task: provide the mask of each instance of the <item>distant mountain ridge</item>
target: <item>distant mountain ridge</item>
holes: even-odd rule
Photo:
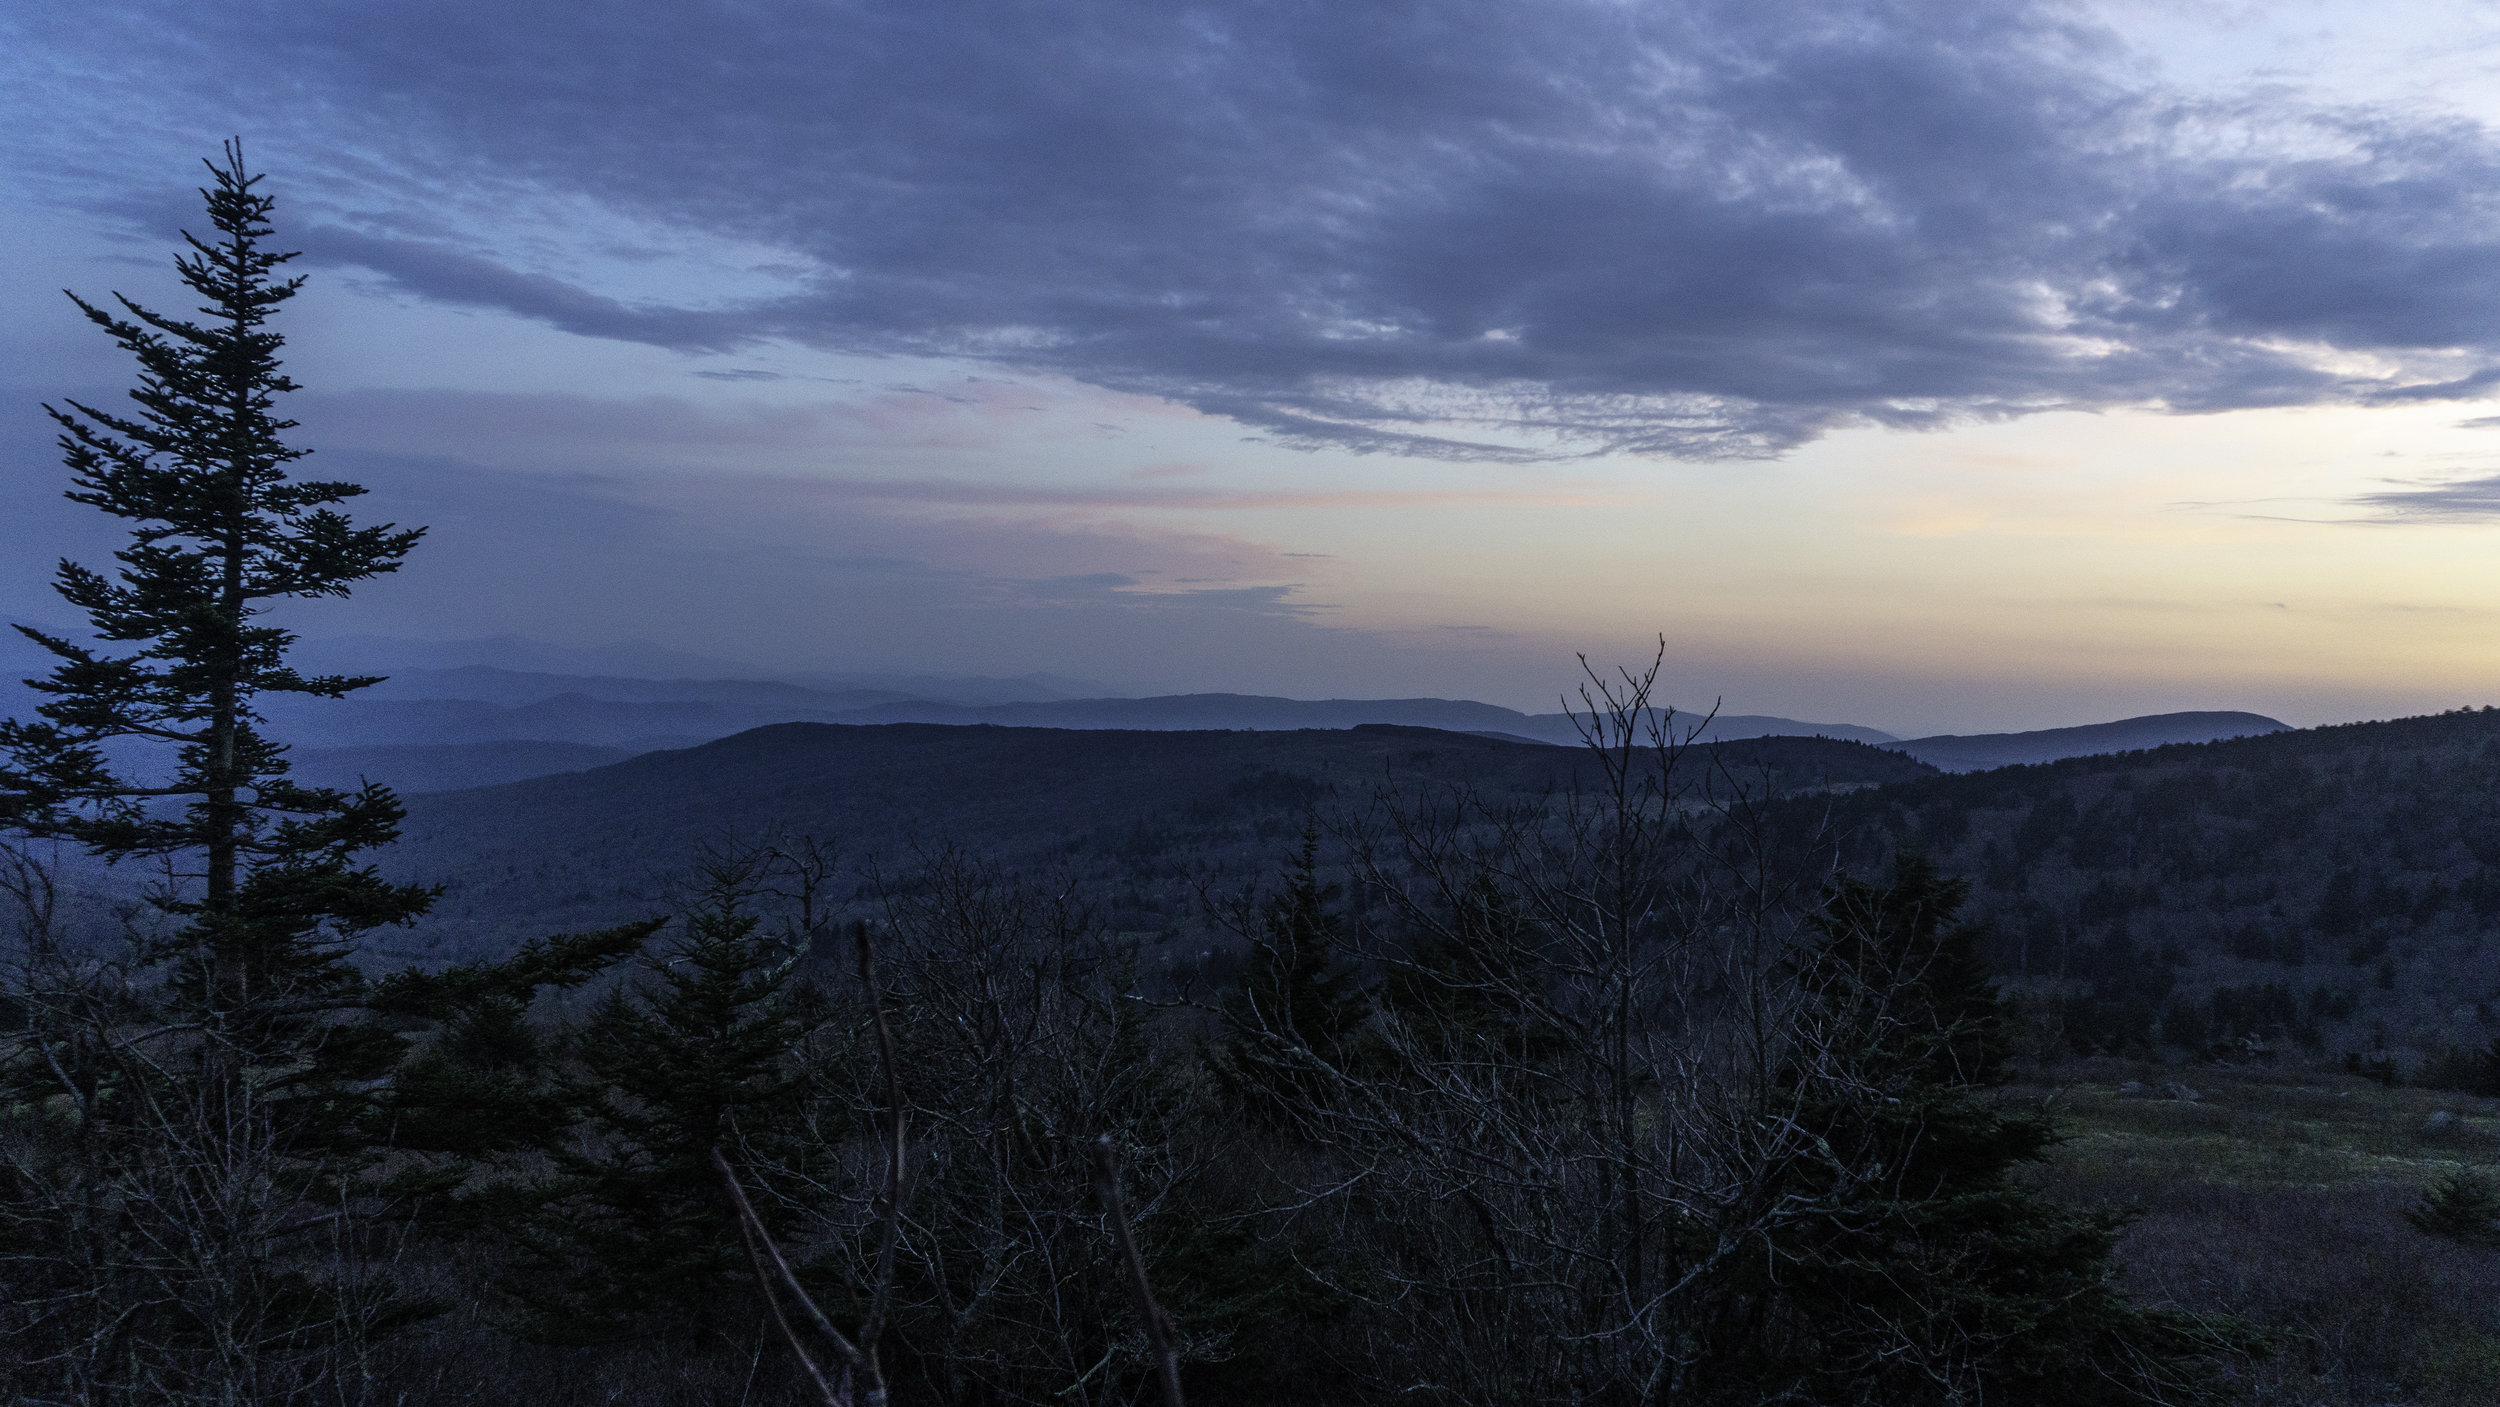
[[[274,697],[263,705],[276,732],[309,753],[365,752],[385,782],[396,774],[432,785],[480,785],[512,779],[516,744],[538,742],[638,753],[691,746],[758,728],[793,722],[871,725],[902,723],[1134,731],[1263,731],[1408,726],[1565,746],[1581,744],[1581,724],[1565,713],[1535,714],[1473,701],[1431,698],[1306,700],[1242,694],[1194,694],[1141,698],[934,698],[881,689],[823,689],[782,681],[715,678],[658,680],[613,676],[574,676],[470,665],[406,670],[344,700]],[[1772,736],[1817,736],[1884,746],[1898,741],[1881,730],[1768,716],[1676,714],[1675,729],[1711,743]],[[448,748],[478,746],[476,780],[458,783],[459,764]],[[952,684],[1012,686],[1016,681],[963,680]],[[436,749],[423,756],[375,749]]]
[[[1267,877],[1316,809],[1361,805],[1384,784],[1437,788],[1463,784],[1490,798],[1529,800],[1588,780],[1595,761],[1579,750],[1393,724],[1321,729],[1133,730],[791,723],[584,770],[411,798],[404,838],[382,856],[390,874],[450,878],[454,885],[413,941],[442,961],[506,951],[513,936],[615,922],[650,910],[639,894],[723,838],[806,833],[840,845],[852,861],[905,874],[947,846],[983,861],[1102,886],[1114,927],[1133,930],[1197,922],[1209,882],[1221,889]],[[1718,753],[1736,784],[1794,793],[1933,778],[1933,769],[1892,751],[1843,740],[1779,737],[1728,742]]]
[[[532,754],[519,743],[561,744],[633,754],[688,746],[792,721],[873,726],[899,723],[1126,731],[1273,731],[1391,725],[1577,747],[1584,721],[1562,712],[1535,714],[1470,700],[1436,698],[1300,700],[1278,696],[1212,693],[1130,698],[979,697],[985,685],[1014,690],[1017,680],[924,681],[971,687],[972,697],[917,697],[901,689],[823,688],[781,680],[582,676],[469,665],[407,670],[348,700],[270,700],[272,723],[299,746],[324,753],[363,749],[376,778],[407,790],[451,789],[575,769],[558,749]],[[1950,772],[2280,731],[2287,725],[2254,713],[2191,712],[2026,733],[1900,739],[1877,728],[1770,716],[1676,712],[1674,729],[1704,743],[1782,736],[1821,737],[1888,747]],[[531,755],[545,759],[545,773],[517,771]],[[478,748],[468,771],[456,748]]]
[[[488,640],[431,643],[362,638],[307,643],[318,667],[366,669],[388,675],[383,683],[343,700],[277,697],[264,701],[274,729],[322,767],[366,766],[377,779],[410,791],[482,785],[590,765],[570,746],[628,755],[689,746],[780,723],[906,723],[1158,731],[1340,729],[1380,723],[1570,746],[1581,743],[1579,724],[1566,712],[1535,714],[1460,698],[1300,699],[1229,692],[1132,697],[1070,695],[1087,682],[1039,674],[1010,679],[850,674],[788,679],[752,677],[738,664],[632,644],[573,651],[500,636]],[[1903,738],[1876,728],[1763,715],[1675,714],[1678,731],[1699,727],[1698,741],[1715,742],[1774,736],[1824,737],[1890,747],[1946,771],[1957,772],[2281,731],[2288,725],[2252,712],[2181,712],[2033,732]],[[11,677],[0,681],[0,713],[24,713],[38,700],[14,680],[49,661],[11,631],[0,647]],[[719,670],[672,678],[518,665]]]
[[[865,723],[912,722],[1142,731],[1336,729],[1382,723],[1472,733],[1496,733],[1532,741],[1577,746],[1582,740],[1580,725],[1569,713],[1534,714],[1474,701],[1435,698],[1300,700],[1273,696],[1211,693],[1128,699],[1084,699],[1004,704],[973,708],[916,701],[869,705],[833,721]],[[1894,735],[1855,725],[1816,723],[1770,716],[1676,714],[1679,730],[1692,727],[1701,741],[1728,741],[1767,736],[1819,736],[1875,744],[1895,743]]]
[[[1936,736],[1897,743],[1896,748],[1945,772],[1965,772],[2130,751],[2182,743],[2200,743],[2294,731],[2282,721],[2254,713],[2225,711],[2194,711],[2142,716],[2100,724],[2016,733]]]
[[[291,758],[294,779],[309,785],[351,789],[371,780],[407,795],[476,788],[589,769],[623,761],[639,754],[625,749],[574,743],[517,740],[443,745],[406,744],[299,750]]]
[[[355,696],[361,699],[404,700],[471,700],[516,708],[573,694],[604,702],[639,703],[707,702],[771,709],[839,710],[926,698],[926,693],[880,688],[821,688],[779,680],[710,677],[656,679],[620,676],[584,676],[473,666],[401,670]]]

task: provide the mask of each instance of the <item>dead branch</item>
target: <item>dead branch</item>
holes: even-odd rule
[[[866,1354],[831,1322],[807,1291],[754,1210],[731,1166],[717,1147],[710,1155],[731,1199],[759,1279],[759,1287],[789,1342],[816,1380],[829,1405],[839,1400],[790,1326],[771,1285],[776,1278],[805,1315],[809,1324],[829,1341],[850,1367],[865,1378],[874,1368]],[[881,1381],[871,1379],[867,1402],[881,1405],[885,1399]],[[764,1269],[768,1260],[772,1271],[769,1276]]]
[[[766,1249],[771,1248],[771,1259],[787,1276],[787,1267],[767,1236],[763,1236],[736,1176],[724,1156],[715,1147],[711,1155],[714,1166],[720,1173],[736,1210],[742,1240],[760,1291],[776,1328],[798,1358],[827,1407],[846,1407],[844,1398],[826,1378],[818,1362],[793,1327],[780,1298],[773,1289],[774,1276],[766,1270]],[[796,1294],[811,1312],[816,1308],[802,1290]],[[849,1347],[828,1327],[827,1331],[846,1351]]]
[[[855,1339],[842,1333],[806,1291],[750,1201],[731,1164],[716,1146],[710,1158],[733,1205],[758,1283],[772,1317],[830,1407],[848,1407],[848,1383],[854,1376],[863,1385],[862,1407],[884,1407],[888,1396],[877,1351],[892,1298],[895,1262],[905,1199],[905,1117],[892,1039],[867,923],[862,921],[853,929],[859,972],[866,991],[877,1040],[887,1107],[884,1133],[885,1175],[876,1267],[869,1289],[869,1306]],[[777,1281],[808,1323],[833,1346],[846,1365],[841,1388],[830,1384],[791,1323],[773,1284]]]
[[[1126,1269],[1133,1299],[1141,1317],[1150,1349],[1156,1362],[1165,1407],[1184,1407],[1172,1321],[1153,1296],[1145,1265],[1136,1243],[1120,1190],[1118,1161],[1109,1135],[1098,1136],[1093,1146],[1095,1187],[1109,1222]]]
[[[890,1304],[905,1192],[905,1114],[890,1026],[866,920],[853,925],[858,970],[869,1005],[878,1050],[887,1107],[885,1201],[881,1219],[881,1241],[869,1311],[860,1334],[871,1360],[870,1387],[873,1403],[883,1400],[882,1378],[874,1373],[873,1356]]]

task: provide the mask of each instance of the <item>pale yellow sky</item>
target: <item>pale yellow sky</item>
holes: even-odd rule
[[[2307,723],[2500,699],[2500,525],[2404,520],[2357,500],[2397,486],[2474,475],[2500,455],[2500,430],[2459,427],[2472,405],[2243,411],[2205,416],[2061,413],[1934,433],[1849,430],[1769,463],[1602,462],[1532,468],[1434,468],[1432,483],[1457,501],[1173,514],[1178,520],[1330,557],[1307,591],[1339,604],[1333,622],[1431,648],[1445,626],[1482,626],[1520,643],[1569,640],[1621,657],[1654,632],[1727,679],[1691,681],[1746,711],[1864,713],[1868,675],[1931,680],[1890,704],[1908,714],[1863,720],[1912,730],[2044,726],[2130,710],[2240,706]],[[1407,479],[1414,470],[1321,456],[1305,468],[1354,480]],[[2051,719],[2029,697],[2067,698]]]

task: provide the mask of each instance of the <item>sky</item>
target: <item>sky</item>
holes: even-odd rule
[[[239,134],[308,283],[281,318],[307,470],[366,484],[365,515],[430,528],[405,572],[286,616],[307,634],[640,643],[763,670],[1075,675],[1129,693],[1227,690],[1318,697],[1458,696],[1550,710],[1580,668],[1663,660],[1674,702],[1923,734],[2051,727],[2178,709],[2246,708],[2305,725],[2500,701],[2500,5],[2484,0],[1820,3],[1491,0],[1191,4],[1173,0],[613,0],[600,6],[0,0],[0,614],[60,622],[49,564],[110,553],[111,526],[70,504],[42,403],[116,397],[131,368],[59,290],[181,307],[168,264],[180,229],[200,227],[198,160]]]

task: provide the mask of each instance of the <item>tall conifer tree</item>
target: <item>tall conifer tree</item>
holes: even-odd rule
[[[1343,956],[1342,919],[1334,908],[1336,889],[1318,877],[1318,830],[1315,822],[1307,827],[1279,892],[1269,896],[1252,921],[1242,923],[1250,947],[1240,984],[1223,1003],[1229,1036],[1211,1055],[1214,1073],[1230,1101],[1279,1127],[1290,1127],[1329,1097],[1329,1087],[1312,1068],[1314,1059],[1333,1063],[1345,1060],[1369,1011],[1369,1000]]]
[[[300,673],[287,661],[294,634],[262,618],[275,600],[345,596],[353,584],[396,570],[423,530],[354,525],[336,506],[365,491],[353,483],[291,479],[287,467],[307,452],[287,444],[277,398],[298,388],[280,367],[281,336],[266,324],[302,283],[279,272],[296,255],[267,247],[274,202],[230,142],[203,192],[215,238],[183,235],[190,251],[175,262],[183,283],[203,300],[196,320],[159,314],[117,294],[118,312],[72,297],[84,314],[140,362],[133,412],[120,415],[73,401],[52,408],[76,500],[133,524],[112,573],[63,560],[57,590],[86,616],[97,646],[17,627],[60,661],[49,677],[28,682],[44,696],[37,722],[0,721],[0,822],[36,836],[67,838],[110,860],[169,859],[180,881],[158,895],[159,906],[183,920],[174,951],[193,1010],[225,1044],[260,1058],[287,1058],[304,1032],[289,1016],[356,988],[343,948],[356,934],[422,914],[433,891],[386,881],[356,856],[395,837],[402,810],[387,788],[338,791],[289,781],[285,746],[264,734],[257,699],[268,693],[340,697],[378,679]],[[115,768],[106,746],[127,739],[171,749],[170,775],[157,780]]]
[[[340,1348],[404,1320],[415,1306],[308,1253],[315,1232],[343,1247],[357,1175],[373,1165],[375,1089],[405,1049],[400,1036],[364,1017],[373,993],[347,958],[357,935],[422,914],[434,891],[387,881],[359,856],[394,837],[402,810],[384,787],[341,791],[292,783],[283,744],[264,733],[258,701],[269,693],[338,697],[376,680],[300,673],[287,660],[294,636],[264,619],[278,600],[344,596],[354,584],[396,569],[420,530],[354,525],[336,506],[363,491],[351,483],[294,480],[279,397],[292,390],[269,319],[301,286],[279,272],[293,255],[268,248],[273,201],[230,142],[204,190],[212,238],[190,236],[176,271],[201,302],[192,318],[160,314],[117,294],[113,309],[71,299],[140,364],[131,408],[119,414],[74,401],[53,408],[74,500],[130,524],[112,569],[60,562],[57,588],[87,619],[86,641],[19,627],[56,659],[33,720],[0,721],[0,832],[71,842],[110,862],[161,861],[165,878],[150,896],[168,921],[144,933],[136,964],[101,968],[55,949],[12,999],[25,1021],[0,1061],[0,1101],[17,1151],[4,1199],[12,1260],[57,1310],[23,1343],[50,1393],[225,1401],[279,1400],[320,1380]]]

